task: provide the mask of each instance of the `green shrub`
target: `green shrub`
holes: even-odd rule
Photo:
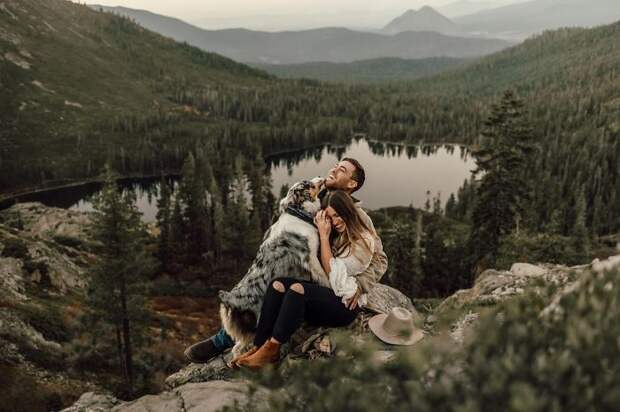
[[[2,399],[2,404],[0,407],[0,411],[22,412],[43,411],[56,411],[62,409],[64,406],[60,395],[51,388],[44,382],[29,374],[21,368],[16,366],[0,364],[0,399]]]
[[[539,262],[558,263],[571,265],[587,263],[592,260],[592,256],[577,253],[575,246],[575,239],[568,237],[557,235],[544,234],[530,235],[522,234],[518,236],[514,235],[506,237],[501,242],[496,263],[497,269],[509,269],[512,263],[517,262],[524,262],[535,263]]]
[[[13,238],[9,238],[3,242],[5,247],[2,250],[2,255],[5,257],[11,257],[19,259],[27,259],[30,257],[28,249],[25,242],[20,239]]]
[[[50,306],[44,308],[32,305],[23,305],[19,307],[19,313],[24,322],[29,324],[44,336],[45,340],[50,340],[58,342],[67,342],[72,338],[72,333],[70,329],[63,320],[60,310],[54,306]]]
[[[274,411],[302,410],[307,411],[374,411],[379,410],[414,411],[615,411],[620,403],[620,362],[618,340],[620,333],[620,290],[617,273],[583,275],[583,283],[577,291],[562,298],[554,316],[539,316],[549,299],[534,294],[503,304],[493,314],[482,318],[472,339],[459,351],[422,344],[414,350],[398,352],[397,360],[381,365],[373,365],[368,354],[373,348],[357,349],[341,340],[337,343],[352,355],[309,362],[305,361],[275,370],[267,370],[254,378],[256,383],[271,388],[267,409]],[[251,402],[247,409],[256,409],[257,404]]]
[[[23,268],[30,274],[34,273],[32,272],[38,271],[42,275],[47,275],[49,272],[49,268],[47,264],[45,262],[41,261],[35,261],[28,258],[23,261]]]
[[[75,237],[63,235],[54,235],[53,240],[57,243],[61,245],[78,249],[82,248],[84,246],[83,241]]]

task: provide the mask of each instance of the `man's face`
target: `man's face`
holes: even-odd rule
[[[341,161],[328,171],[327,177],[325,181],[325,186],[330,190],[343,190],[349,192],[353,191],[357,186],[357,182],[352,177],[355,167],[353,164],[347,161]]]

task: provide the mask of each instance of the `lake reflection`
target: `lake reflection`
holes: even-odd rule
[[[475,167],[475,162],[464,147],[448,145],[436,146],[409,146],[378,143],[361,139],[345,147],[325,147],[297,153],[285,158],[269,159],[272,165],[271,170],[274,190],[278,191],[283,184],[289,184],[308,177],[325,176],[330,167],[343,157],[351,157],[357,159],[364,166],[366,173],[366,183],[354,196],[362,200],[365,208],[373,209],[396,205],[423,207],[429,190],[433,197],[440,193],[444,205],[451,193],[456,193]]]
[[[443,205],[452,193],[456,193],[475,167],[474,160],[465,148],[451,145],[431,146],[409,146],[379,143],[358,138],[346,146],[324,146],[271,157],[266,159],[271,171],[274,195],[278,196],[283,185],[289,185],[299,180],[316,176],[325,176],[330,168],[340,159],[347,157],[355,158],[364,166],[366,173],[366,181],[364,187],[354,195],[362,201],[365,208],[372,209],[390,206],[406,206],[423,207],[429,190],[433,197],[440,193]],[[93,211],[90,198],[100,190],[101,184],[93,183],[84,185],[23,196],[19,197],[19,202],[38,201],[50,206],[86,211]],[[143,213],[143,221],[154,222],[157,211],[157,199],[159,191],[159,177],[150,179],[127,179],[120,181],[120,186],[125,190],[135,190],[139,210]],[[176,178],[169,179],[176,187]]]

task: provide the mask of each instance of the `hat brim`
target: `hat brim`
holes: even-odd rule
[[[394,345],[412,345],[420,341],[424,336],[423,330],[415,329],[414,330],[409,337],[400,335],[392,335],[386,332],[383,328],[383,323],[388,315],[386,314],[378,314],[371,318],[368,322],[370,330],[381,340],[386,343]]]

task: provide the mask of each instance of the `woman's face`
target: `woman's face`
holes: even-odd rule
[[[331,206],[330,206],[325,209],[325,211],[331,222],[332,228],[338,232],[339,233],[343,233],[346,229],[346,225],[344,221]]]

